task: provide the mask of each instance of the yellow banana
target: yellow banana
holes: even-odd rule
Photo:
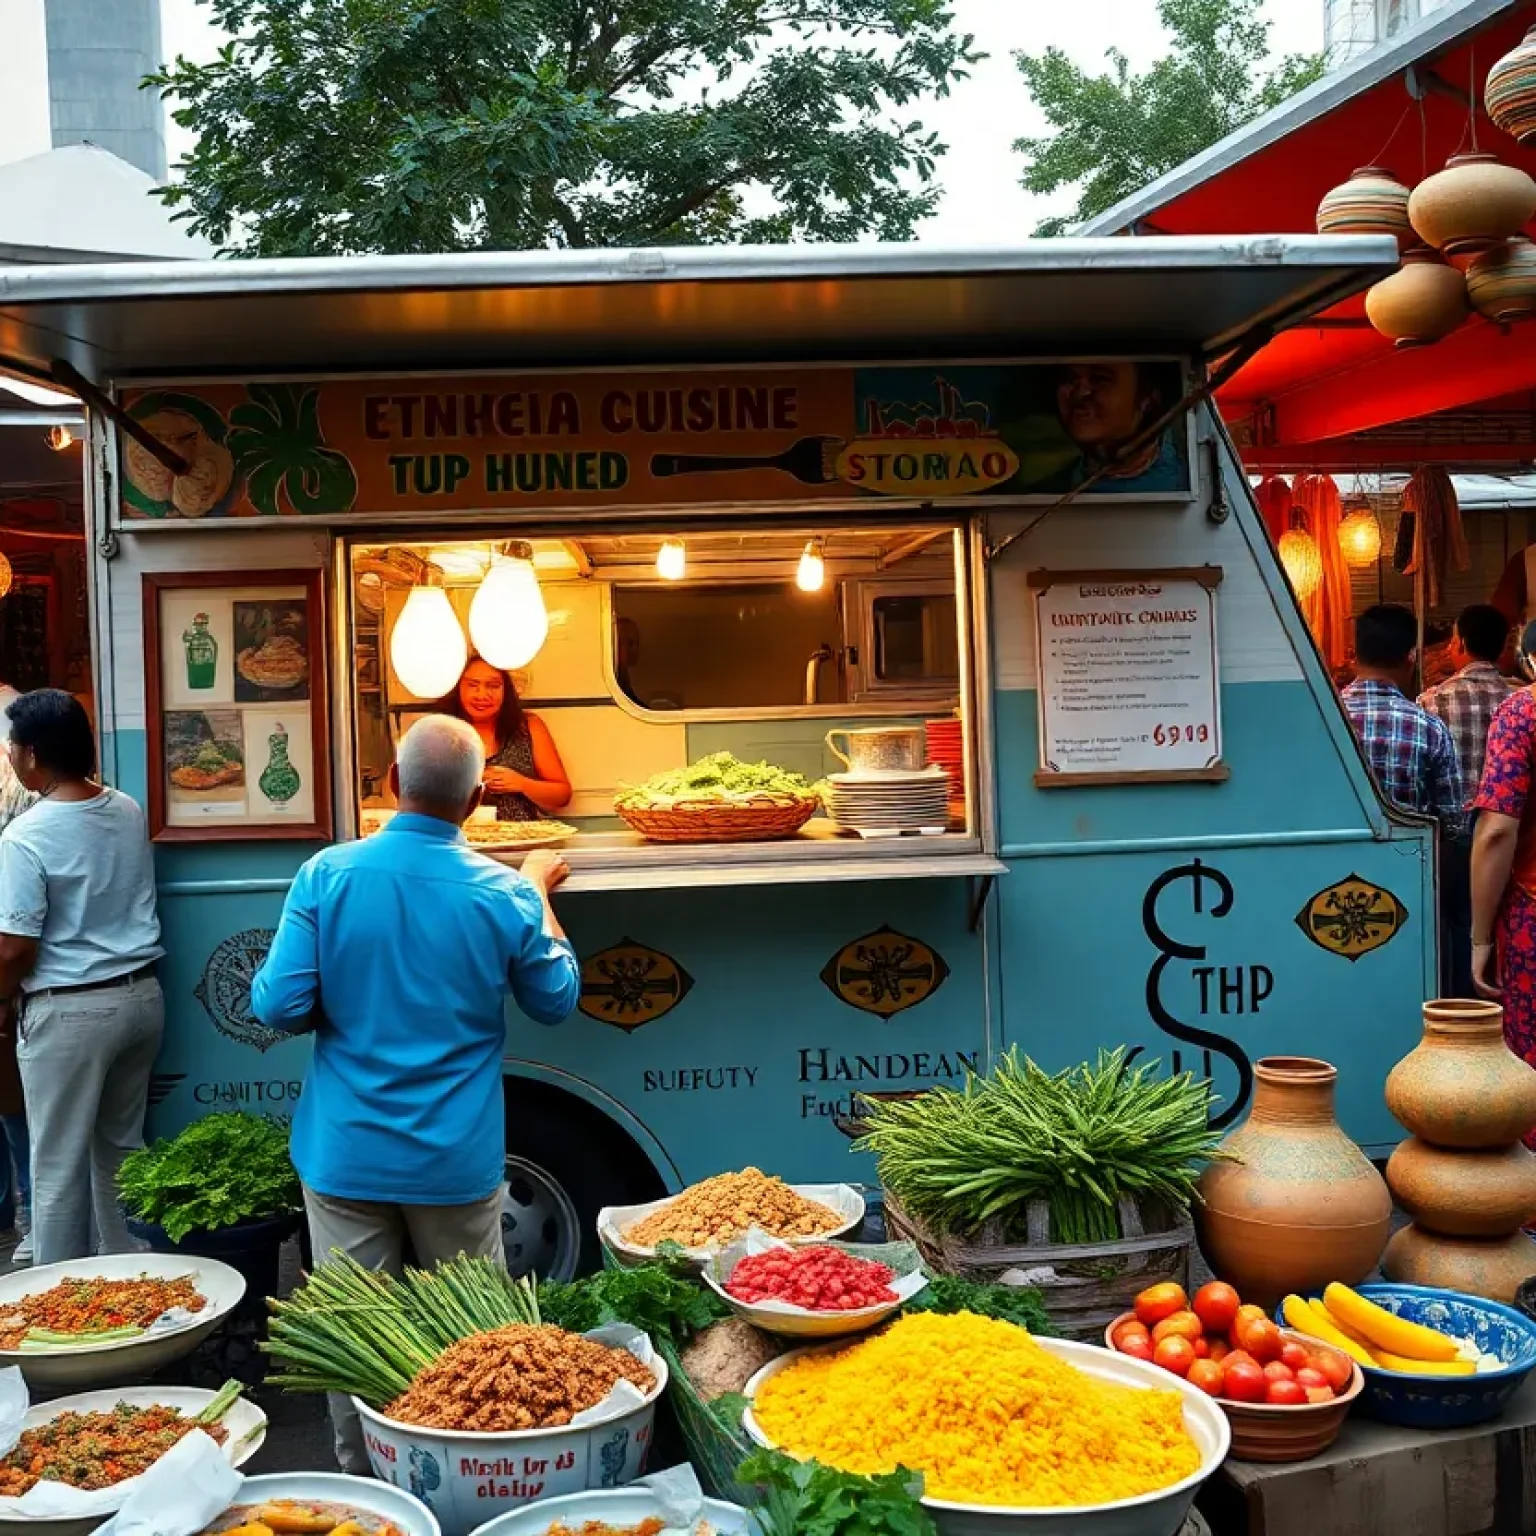
[[[1468,1376],[1476,1373],[1476,1363],[1463,1360],[1433,1362],[1411,1359],[1374,1347],[1369,1351],[1380,1368],[1393,1372],[1442,1376]]]
[[[1364,1337],[1369,1345],[1406,1358],[1423,1362],[1452,1362],[1458,1358],[1459,1345],[1445,1335],[1397,1316],[1341,1284],[1332,1282],[1325,1290],[1324,1302],[1329,1314]]]
[[[1285,1297],[1283,1304],[1283,1314],[1288,1325],[1297,1331],[1331,1345],[1345,1353],[1362,1366],[1373,1367],[1376,1363],[1366,1348],[1336,1327],[1324,1308],[1295,1294]]]

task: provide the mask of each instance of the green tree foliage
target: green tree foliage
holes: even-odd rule
[[[945,94],[975,58],[970,37],[956,33],[947,0],[199,0],[232,41],[206,66],[180,59],[147,82],[167,97],[175,120],[198,138],[163,197],[194,230],[231,252],[263,256],[876,238],[906,240],[938,200],[933,171],[943,147],[913,114],[922,99]]]
[[[1014,146],[1028,161],[1021,183],[1030,192],[1051,193],[1066,186],[1078,188],[1079,200],[1072,216],[1045,220],[1036,232],[1053,236],[1105,210],[1311,83],[1324,71],[1322,56],[1288,56],[1272,66],[1269,61],[1269,23],[1260,17],[1260,0],[1158,0],[1158,15],[1171,40],[1170,52],[1143,73],[1135,73],[1120,50],[1108,49],[1109,71],[1090,76],[1058,49],[1014,56],[1031,94],[1054,131],[1043,138],[1019,138]]]

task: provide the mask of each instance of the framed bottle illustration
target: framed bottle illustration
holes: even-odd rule
[[[282,839],[327,839],[332,835],[323,588],[320,571],[147,573],[143,578],[150,833],[155,841]]]

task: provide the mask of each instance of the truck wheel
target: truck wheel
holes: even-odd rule
[[[602,1252],[596,1230],[597,1214],[604,1206],[641,1203],[663,1197],[667,1188],[640,1147],[606,1116],[579,1099],[542,1084],[511,1080],[507,1084],[507,1188],[503,1208],[503,1229],[508,1269],[515,1275],[534,1273],[545,1279],[567,1280],[602,1268]]]

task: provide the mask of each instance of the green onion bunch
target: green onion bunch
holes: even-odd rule
[[[876,1154],[882,1184],[906,1212],[937,1233],[973,1236],[987,1226],[1009,1239],[1026,1236],[1028,1203],[1048,1200],[1052,1243],[1071,1244],[1113,1241],[1121,1237],[1119,1198],[1155,1199],[1180,1212],[1191,1204],[1202,1163],[1216,1157],[1219,1137],[1208,1125],[1215,1098],[1209,1081],[1188,1072],[1161,1078],[1156,1060],[1130,1070],[1122,1049],[1101,1051],[1097,1059],[1051,1075],[1010,1049],[987,1078],[971,1075],[960,1090],[939,1086],[911,1099],[865,1102],[866,1134],[855,1147]]]
[[[399,1280],[370,1271],[341,1253],[333,1253],[287,1301],[270,1301],[269,1338],[261,1347],[285,1369],[270,1381],[296,1392],[342,1392],[380,1408],[405,1392],[418,1374],[461,1338],[515,1324],[541,1324],[535,1285],[528,1279],[515,1280],[492,1260],[461,1257],[430,1272],[408,1269]]]

